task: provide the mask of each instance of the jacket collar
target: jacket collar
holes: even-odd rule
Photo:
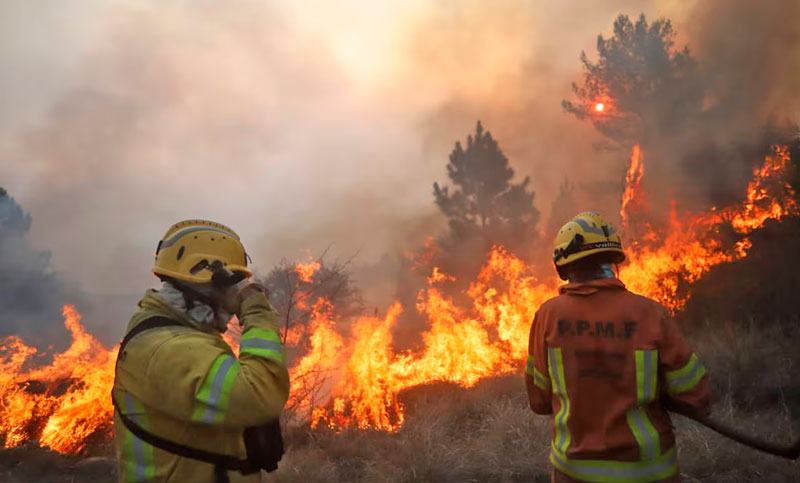
[[[160,296],[157,291],[152,289],[146,291],[144,297],[139,303],[140,310],[146,312],[165,317],[177,321],[183,325],[197,329],[204,332],[212,333],[216,332],[209,326],[204,326],[195,321],[184,311],[179,310],[168,303]]]
[[[624,283],[617,278],[611,277],[584,282],[568,283],[559,287],[559,294],[578,295],[590,295],[602,290],[626,290]]]

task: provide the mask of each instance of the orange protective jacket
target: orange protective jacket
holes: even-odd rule
[[[631,293],[616,277],[580,283],[570,283],[559,288],[560,295],[545,302],[537,312],[531,329],[525,379],[531,408],[538,414],[554,414],[550,461],[558,471],[580,481],[611,482],[645,482],[669,479],[677,473],[675,440],[669,415],[659,401],[666,396],[694,408],[701,414],[707,413],[710,401],[709,382],[704,368],[665,309],[656,301]]]

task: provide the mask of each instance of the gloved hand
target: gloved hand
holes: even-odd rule
[[[259,293],[264,293],[268,298],[269,294],[268,289],[258,282],[246,280],[241,282],[242,286],[238,287],[238,292],[236,296],[236,301],[237,309],[241,306],[242,302],[252,295]]]
[[[244,321],[242,312],[243,308],[243,304],[248,298],[262,294],[267,297],[266,305],[269,306],[268,297],[269,297],[268,290],[259,282],[245,280],[236,286],[236,293],[233,299],[233,304],[235,308],[232,313],[237,316],[240,325],[243,325]]]
[[[238,300],[238,295],[242,287],[245,285],[246,281],[241,282],[225,288],[214,290],[213,294],[216,306],[220,312],[232,315],[238,312],[241,303]]]

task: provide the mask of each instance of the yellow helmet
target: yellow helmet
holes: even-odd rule
[[[253,274],[247,267],[247,255],[238,235],[231,229],[221,224],[205,220],[185,220],[173,225],[159,242],[156,251],[153,273],[158,276],[164,276],[183,281],[201,284],[212,283],[213,266],[219,266],[245,279]]]
[[[561,267],[591,255],[608,251],[614,255],[612,259],[613,263],[619,263],[625,260],[625,255],[622,249],[621,240],[618,234],[611,225],[605,222],[599,214],[592,212],[581,212],[561,228],[555,240],[555,249],[553,259],[557,268]]]

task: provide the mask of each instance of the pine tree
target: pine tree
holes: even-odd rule
[[[518,183],[513,183],[514,171],[510,166],[508,160],[489,131],[485,131],[479,120],[474,135],[468,136],[466,148],[457,141],[447,163],[447,172],[453,188],[433,183],[434,195],[437,206],[448,219],[451,241],[456,244],[476,238],[481,238],[486,246],[496,243],[512,246],[517,243],[530,243],[535,234],[535,227],[540,215],[534,204],[534,192],[529,189],[530,180],[528,176]]]
[[[662,136],[699,120],[705,92],[696,63],[687,47],[677,51],[674,44],[675,33],[669,20],[661,18],[649,24],[643,14],[633,23],[627,15],[620,15],[614,23],[612,37],[607,39],[599,34],[597,42],[598,61],[593,63],[583,51],[580,57],[584,71],[582,85],[573,83],[574,101],[561,101],[565,110],[581,119],[589,118],[599,132],[627,149],[634,143],[646,142],[649,136]]]

